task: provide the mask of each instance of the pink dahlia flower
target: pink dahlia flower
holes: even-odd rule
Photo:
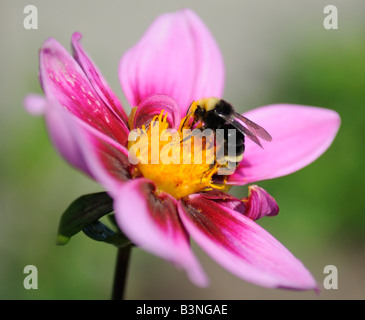
[[[82,48],[79,32],[72,35],[73,58],[54,38],[46,40],[40,50],[40,80],[45,96],[28,95],[24,103],[29,112],[44,115],[51,140],[58,151],[69,163],[103,185],[113,199],[116,219],[120,228],[134,244],[183,268],[194,283],[205,287],[209,281],[188,244],[191,236],[215,261],[240,278],[265,287],[301,289],[316,289],[316,282],[308,270],[281,244],[254,221],[264,216],[275,216],[278,212],[276,201],[263,189],[255,185],[250,185],[248,198],[237,199],[217,187],[212,178],[215,172],[205,175],[212,168],[191,164],[158,164],[132,165],[128,158],[129,147],[128,136],[131,129],[142,128],[148,131],[148,124],[154,119],[161,127],[178,129],[192,102],[207,97],[222,97],[224,80],[224,68],[221,53],[212,35],[197,15],[190,10],[160,15],[153,23],[138,43],[122,57],[119,70],[120,81],[126,97],[133,109],[129,117],[99,71]],[[264,144],[264,150],[247,139],[243,159],[233,174],[223,180],[223,187],[230,185],[242,185],[286,175],[302,168],[316,159],[329,147],[339,129],[340,119],[335,111],[313,107],[280,104],[261,107],[243,114],[260,125],[271,134],[273,142]]]

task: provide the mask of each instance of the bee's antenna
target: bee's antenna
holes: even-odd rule
[[[185,119],[181,127],[181,133],[182,131],[182,130],[185,124],[187,119],[189,118],[190,114],[189,114],[187,115],[186,115]]]

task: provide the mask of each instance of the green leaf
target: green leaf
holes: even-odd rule
[[[131,244],[130,240],[119,230],[115,232],[99,221],[95,221],[83,229],[83,232],[89,237],[94,240],[99,241],[105,242],[111,244],[112,244],[118,247],[123,247]]]
[[[105,215],[113,212],[113,199],[105,192],[101,192],[99,193],[95,193],[82,196],[72,202],[62,215],[60,221],[58,230],[57,241],[57,245],[64,245],[69,241],[71,237],[79,232]]]

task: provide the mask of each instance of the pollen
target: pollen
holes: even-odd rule
[[[136,176],[143,176],[153,181],[157,188],[157,193],[162,192],[168,193],[177,199],[199,192],[218,188],[221,189],[224,184],[217,185],[212,182],[213,176],[217,173],[219,166],[215,158],[214,133],[209,136],[195,135],[183,125],[190,122],[183,118],[178,129],[170,129],[167,120],[167,114],[163,110],[159,115],[155,116],[147,126],[143,126],[134,130],[137,137],[134,141],[129,141],[128,149],[130,156],[132,153],[137,161],[136,167],[137,171]],[[129,121],[130,127],[133,121],[130,117]],[[134,112],[132,112],[131,117],[134,117]]]

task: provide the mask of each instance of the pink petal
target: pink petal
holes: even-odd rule
[[[207,27],[195,13],[187,8],[177,12],[162,15],[155,20],[138,43],[125,54],[121,60],[119,72],[121,84],[129,103],[133,106],[137,106],[144,98],[158,94],[168,95],[175,99],[180,106],[182,115],[185,115],[187,109],[192,101],[205,97],[222,96],[224,80],[224,68],[221,53],[213,37]]]
[[[74,118],[73,134],[76,139],[87,165],[95,180],[104,186],[107,191],[111,192],[127,181],[132,178],[132,173],[134,170],[134,166],[129,162],[128,151],[125,147],[120,144],[106,135],[99,131],[77,118]]]
[[[117,221],[121,229],[129,238],[134,243],[143,249],[161,257],[185,269],[190,277],[191,281],[200,286],[206,286],[208,281],[205,275],[190,248],[188,235],[182,225],[177,212],[176,204],[176,200],[169,195],[160,193],[157,197],[155,193],[155,188],[152,183],[145,179],[136,179],[121,186],[114,194],[114,205]]]
[[[52,143],[61,156],[74,167],[82,171],[91,177],[93,176],[89,169],[84,156],[82,153],[80,146],[74,134],[74,129],[75,121],[72,115],[62,108],[57,101],[48,101],[45,110],[45,116],[46,124]]]
[[[47,104],[45,97],[41,95],[35,94],[28,94],[24,99],[23,103],[25,108],[30,114],[35,115],[43,115],[45,112]]]
[[[306,166],[315,160],[326,151],[334,139],[340,126],[340,117],[336,112],[328,109],[295,105],[273,105],[255,109],[244,114],[247,117],[263,127],[271,134],[273,141],[269,143],[263,143],[263,150],[247,138],[246,141],[246,148],[243,159],[233,175],[229,179],[229,184],[245,184],[257,181],[274,178],[286,175],[296,171]]]
[[[129,162],[128,157],[128,150],[109,137],[97,130],[67,111],[60,105],[58,101],[54,100],[48,102],[45,115],[47,127],[52,143],[63,158],[73,166],[82,171],[105,186],[108,190],[131,178],[131,172],[133,168]]]
[[[205,192],[200,193],[200,195],[204,198],[215,201],[222,201],[224,202],[229,201],[236,202],[241,202],[240,200],[229,194],[222,191],[216,189],[212,189],[212,190]]]
[[[246,204],[245,199],[240,200],[233,196],[227,193],[217,190],[213,190],[206,192],[200,193],[200,197],[213,201],[217,204],[221,205],[222,207],[231,209],[236,211],[242,214],[245,214],[246,208]]]
[[[134,121],[134,128],[140,128],[144,125],[148,124],[152,119],[155,116],[160,114],[163,109],[168,114],[167,119],[168,123],[170,124],[170,128],[178,129],[181,119],[179,106],[177,105],[176,101],[168,96],[162,95],[155,95],[142,100],[140,103],[135,114]]]
[[[72,46],[75,60],[77,61],[85,73],[91,84],[99,96],[109,108],[109,109],[113,111],[116,116],[121,119],[126,123],[128,122],[128,117],[123,109],[121,104],[116,96],[96,66],[89,57],[84,50],[80,42],[82,36],[80,32],[75,32],[72,36]]]
[[[124,145],[127,143],[128,131],[126,124],[118,119],[112,111],[107,107],[91,85],[88,79],[80,67],[64,48],[55,40],[50,37],[43,45],[40,51],[40,75],[41,81],[45,94],[48,99],[55,99],[70,112],[90,125]]]
[[[248,186],[249,193],[248,197],[238,199],[228,194],[215,190],[208,192],[199,194],[204,198],[214,201],[218,204],[224,208],[228,208],[236,211],[240,213],[253,220],[259,219],[265,216],[275,216],[279,213],[279,208],[274,198],[270,195],[264,189],[259,187],[255,185]]]
[[[249,218],[253,220],[259,219],[265,216],[275,216],[279,213],[279,208],[274,198],[270,195],[262,188],[255,185],[251,185],[253,186],[249,186],[249,194],[246,202],[245,203],[245,210],[244,215]]]
[[[306,268],[280,243],[252,220],[231,209],[224,209],[219,205],[198,195],[193,195],[186,203],[180,200],[178,209],[180,216],[185,227],[191,236],[213,259],[235,275],[248,281],[262,286],[276,288],[287,288],[303,290],[317,288],[316,282]]]

